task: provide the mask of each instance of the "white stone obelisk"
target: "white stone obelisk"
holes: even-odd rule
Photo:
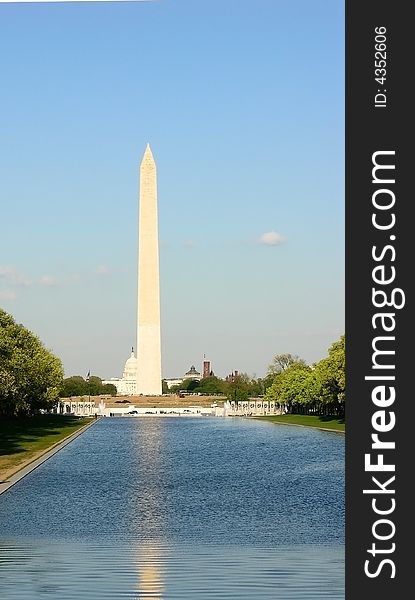
[[[162,395],[161,372],[161,343],[160,318],[159,256],[156,165],[148,143],[140,167],[139,222],[138,273],[138,303],[137,336],[137,394],[150,395]]]

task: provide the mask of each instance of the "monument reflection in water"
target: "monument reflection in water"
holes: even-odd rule
[[[159,553],[153,548],[147,550],[143,549],[145,554],[139,553],[138,556],[139,574],[138,593],[137,600],[155,600],[163,598],[162,563],[161,565]]]
[[[165,545],[160,538],[156,543],[140,545],[137,550],[138,588],[137,600],[155,600],[163,598],[163,562],[161,556],[161,548]],[[154,531],[163,519],[164,510],[160,510],[163,506],[161,490],[156,477],[149,477],[145,483],[144,496],[146,500],[146,507],[138,524],[143,537],[151,539]],[[158,425],[159,421],[151,419],[146,419],[146,436],[137,436],[137,450],[142,457],[147,457],[148,461],[152,463],[154,475],[160,470],[161,447],[163,443],[163,430]]]

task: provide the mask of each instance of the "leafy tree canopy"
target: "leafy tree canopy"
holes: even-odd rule
[[[195,392],[206,394],[223,394],[225,386],[223,380],[215,376],[210,376],[202,379],[198,382],[198,386],[195,388]]]
[[[345,392],[345,337],[344,335],[329,348],[328,356],[312,367],[307,366],[304,361],[290,355],[279,355],[274,358],[275,373],[273,381],[266,391],[265,398],[276,402],[281,405],[289,407],[297,405],[313,408],[318,407],[333,411],[337,414],[344,412]]]
[[[345,337],[343,334],[339,340],[333,343],[328,352],[328,357],[320,361],[316,366],[316,373],[320,380],[320,394],[322,401],[329,404],[333,403],[344,404],[345,400]]]
[[[244,373],[240,373],[242,374],[235,375],[232,380],[226,383],[225,390],[226,396],[228,400],[239,401],[243,401],[247,400],[250,395],[250,382],[249,377]]]
[[[80,376],[76,375],[64,379],[62,390],[60,395],[62,398],[66,398],[80,396],[92,396],[107,395],[116,396],[117,392],[116,387],[111,384],[103,384],[101,378],[93,375],[87,380]]]
[[[266,391],[265,398],[268,400],[272,400],[280,404],[289,404],[302,401],[309,397],[306,389],[308,381],[310,380],[311,368],[304,363],[298,362],[294,362],[274,377],[274,381]],[[299,394],[297,401],[296,394]]]
[[[22,325],[16,323],[12,316],[0,308],[0,414],[8,416],[33,414],[40,409],[50,408],[57,402],[63,381],[63,369],[61,361],[48,350],[43,345],[38,337]]]
[[[268,375],[274,376],[279,374],[283,372],[293,365],[296,364],[306,366],[305,361],[298,356],[288,353],[275,355],[272,362],[268,368]]]

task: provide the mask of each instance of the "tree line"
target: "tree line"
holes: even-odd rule
[[[104,394],[116,395],[116,387],[110,384],[104,385],[99,377],[91,376],[88,381],[80,376],[71,377],[64,379],[64,372],[61,360],[45,347],[39,338],[32,332],[21,324],[17,323],[12,316],[0,308],[0,417],[25,416],[35,414],[42,410],[51,410],[58,402],[60,397],[64,397],[88,395],[93,396]]]
[[[343,416],[345,408],[345,336],[343,335],[328,349],[328,356],[313,365],[309,365],[297,355],[287,354],[276,355],[270,365],[264,378],[249,377],[247,373],[239,373],[226,379],[221,379],[217,377],[209,377],[199,380],[188,379],[171,389],[170,393],[176,393],[180,390],[187,392],[206,394],[221,394],[231,401],[243,401],[253,397],[262,397],[266,400],[273,401],[286,412],[291,413],[331,415]]]
[[[63,369],[61,361],[48,350],[43,345],[38,337],[22,325],[15,322],[12,316],[0,308],[0,415],[8,417],[33,414],[42,409],[52,408],[59,396],[63,380]]]
[[[252,397],[261,397],[274,402],[286,412],[307,414],[311,413],[343,416],[345,404],[345,337],[341,336],[328,350],[328,356],[313,365],[309,365],[296,355],[280,354],[275,356],[264,378],[251,377],[244,373],[238,373],[225,379],[212,376],[198,380],[187,379],[174,389],[166,390],[167,384],[163,381],[163,392],[176,393],[180,390],[209,395],[218,394],[235,401],[242,401]],[[98,376],[84,378],[78,375],[64,379],[62,362],[47,349],[36,335],[14,320],[12,316],[0,308],[0,416],[9,416],[34,414],[40,410],[53,408],[61,397],[109,395],[116,396],[116,387],[110,384],[104,385]]]
[[[345,412],[345,335],[333,343],[328,351],[328,356],[315,364],[310,366],[296,356],[283,355],[286,359],[283,365],[276,356],[270,369],[274,371],[273,381],[266,391],[265,399],[273,401],[290,413],[332,415],[343,417]]]
[[[116,396],[117,390],[113,384],[103,384],[102,379],[97,376],[92,375],[84,379],[81,375],[64,378],[60,395],[61,398],[65,398],[81,396],[92,396],[107,395]]]

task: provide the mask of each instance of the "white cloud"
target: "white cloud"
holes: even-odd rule
[[[98,275],[105,275],[109,274],[109,270],[107,266],[103,265],[98,265],[95,270],[95,273]]]
[[[262,234],[257,242],[263,245],[271,246],[275,246],[281,244],[286,241],[285,237],[279,233],[274,231],[270,231],[272,232],[267,232]]]
[[[14,270],[13,268],[8,266],[4,266],[0,265],[0,277],[4,277],[5,278],[9,276]]]
[[[64,285],[72,285],[78,283],[80,280],[80,274],[74,274],[65,278],[57,278],[53,276],[45,274],[39,277],[39,276],[34,279],[29,278],[12,266],[8,266],[0,265],[0,281],[5,282],[7,286],[18,287],[30,287],[37,286],[52,287]]]
[[[196,246],[196,242],[193,240],[185,240],[183,244],[184,246],[190,248],[194,248]]]
[[[5,300],[12,300],[16,298],[16,296],[15,292],[7,290],[3,291],[0,291],[0,299]]]
[[[52,277],[48,275],[43,275],[39,280],[39,284],[45,286],[52,287],[50,286],[55,286],[57,285],[57,281]]]
[[[13,285],[22,286],[26,287],[32,285],[32,281],[23,274],[18,272],[15,267],[9,266],[0,266],[0,278],[8,282]]]

